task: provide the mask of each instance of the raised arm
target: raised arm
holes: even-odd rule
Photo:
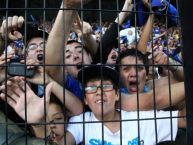
[[[61,9],[58,13],[54,24],[52,29],[49,35],[48,40],[46,47],[45,56],[45,63],[48,65],[56,65],[54,66],[45,67],[48,73],[52,78],[58,82],[63,83],[62,79],[64,75],[62,67],[58,65],[60,65],[64,64],[64,47],[67,41],[68,36],[70,32],[72,25],[73,21],[74,22],[76,11],[74,10],[70,10],[70,8],[79,8],[81,4],[82,1],[83,3],[83,4],[88,2],[92,0],[63,0],[63,2],[61,5]],[[69,10],[62,10],[66,8]],[[54,58],[53,56],[54,54]]]
[[[99,45],[94,37],[93,38],[92,32],[92,28],[90,24],[84,21],[81,21],[79,16],[77,12],[76,18],[75,21],[75,23],[73,25],[73,29],[78,35],[82,37],[82,40],[85,47],[85,49],[87,49],[91,54],[93,56],[95,55],[98,49]]]
[[[141,36],[139,40],[139,42],[137,46],[137,49],[143,53],[144,54],[146,54],[147,50],[147,45],[150,38],[150,34],[152,33],[153,22],[154,18],[154,14],[150,14],[152,15],[149,15],[149,17],[145,25],[141,34]]]
[[[154,13],[151,13],[149,16],[147,21],[145,25],[144,26],[143,30],[141,34],[141,36],[139,40],[139,42],[137,46],[137,49],[143,53],[144,54],[146,54],[147,50],[147,45],[150,38],[150,36],[152,32],[153,25],[154,19]],[[149,8],[150,12],[152,12],[150,7],[150,3],[149,5],[148,0],[143,0],[143,3],[147,6],[145,7]]]
[[[52,29],[49,35],[48,40],[46,45],[45,56],[45,64],[50,65],[56,65],[54,66],[45,67],[49,75],[55,79],[53,80],[55,80],[61,83],[63,76],[63,71],[61,66],[58,66],[64,64],[63,55],[64,57],[64,47],[66,43],[68,35],[70,31],[72,24],[74,20],[75,14],[76,12],[72,10],[62,10],[64,8],[69,8],[65,2],[64,0],[64,5],[62,2],[61,9],[61,10],[59,10],[58,14]],[[54,53],[54,58],[53,56]]]
[[[121,12],[118,15],[118,16],[114,22],[110,26],[106,31],[105,33],[101,39],[101,49],[99,47],[97,52],[93,60],[93,62],[95,62],[106,63],[108,56],[115,45],[117,42],[118,44],[117,38],[119,35],[119,30],[123,29],[122,28],[122,25],[125,19],[130,13],[131,9],[132,11],[133,5],[131,4],[131,0],[125,0],[125,2]],[[101,52],[102,50],[102,55],[101,57]]]
[[[115,22],[121,25],[123,24],[125,20],[130,14],[132,10],[133,6],[134,5],[130,3],[132,3],[132,0],[125,0],[125,2],[123,6],[122,10],[118,15],[118,16],[115,20]]]
[[[3,21],[0,27],[0,56],[3,52],[5,47],[5,41],[6,39],[10,41],[12,41],[17,40],[22,38],[22,34],[18,31],[17,30],[17,29],[22,27],[24,20],[25,19],[21,16],[17,17],[19,16],[12,16],[14,17],[9,17]]]

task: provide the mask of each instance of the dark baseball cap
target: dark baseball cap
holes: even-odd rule
[[[25,23],[23,26],[21,29],[22,29],[21,32],[26,38],[26,42],[27,42],[31,39],[35,37],[39,37],[47,39],[49,34],[45,31],[39,28],[38,25],[39,24],[28,23],[27,21],[26,25],[26,29],[25,27]],[[26,37],[25,34],[25,30],[26,32]]]
[[[83,84],[84,84],[90,80],[95,78],[99,78],[103,79],[103,77],[105,78],[109,78],[115,85],[119,86],[119,76],[116,70],[109,66],[102,64],[96,64],[98,65],[93,65],[85,66],[79,71],[78,76],[78,80]]]
[[[26,41],[28,41],[33,38],[36,37],[41,37],[47,39],[49,34],[45,31],[41,29],[39,29],[37,24],[35,25],[33,25],[27,24],[27,28],[26,33],[27,37],[26,35]]]

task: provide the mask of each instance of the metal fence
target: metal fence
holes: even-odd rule
[[[171,144],[178,145],[193,145],[192,134],[192,101],[191,80],[192,76],[191,45],[191,7],[191,1],[181,1],[153,0],[148,4],[148,0],[134,0],[130,4],[130,0],[114,0],[110,1],[94,0],[80,0],[79,5],[77,0],[66,0],[59,6],[61,2],[41,1],[16,1],[2,0],[0,12],[1,19],[0,40],[0,135],[0,144],[22,145],[27,144],[76,144],[109,145],[117,144],[130,145],[148,145],[152,144],[167,145]]]

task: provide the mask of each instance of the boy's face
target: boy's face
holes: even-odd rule
[[[68,65],[64,68],[66,68],[67,72],[75,78],[77,78],[78,72],[80,71],[82,63],[83,64],[91,64],[91,62],[92,60],[90,55],[83,49],[81,44],[74,42],[70,44],[67,44],[65,52],[65,64],[66,64]]]
[[[39,37],[34,37],[36,38],[32,38],[29,42],[27,48],[28,46],[27,54],[28,52],[27,59],[33,59],[41,64],[43,63],[44,57],[44,50],[43,50],[45,46],[45,42],[43,38]]]
[[[85,102],[90,108],[97,118],[101,118],[102,114],[102,112],[104,117],[110,113],[115,110],[115,102],[118,101],[119,97],[119,93],[114,88],[114,86],[111,80],[103,80],[101,85],[101,80],[97,79],[96,80],[92,80],[86,83],[85,88]],[[92,87],[93,88],[97,88],[95,87],[99,87],[95,90],[97,91],[93,91]],[[103,86],[103,89],[101,89],[101,86]],[[103,104],[103,108],[102,106]]]
[[[120,75],[122,83],[125,88],[127,88],[128,92],[132,94],[137,92],[138,91],[139,93],[144,91],[143,90],[145,85],[146,79],[146,71],[144,66],[142,65],[144,64],[142,60],[138,59],[136,61],[136,57],[132,56],[126,56],[128,57],[124,57],[121,61],[121,65],[124,65],[120,67]],[[137,69],[136,68],[135,64],[138,64]]]
[[[118,50],[117,52],[116,48],[113,48],[108,56],[107,61],[106,63],[109,64],[116,64],[116,62],[118,55]]]
[[[61,108],[58,104],[52,103],[50,105],[49,103],[48,114],[48,119],[51,124],[50,123],[50,128],[52,132],[53,132],[55,136],[55,140],[59,141],[58,142],[63,138],[64,132],[64,124],[61,124],[65,122],[65,119]]]

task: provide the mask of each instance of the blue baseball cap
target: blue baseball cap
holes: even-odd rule
[[[176,25],[177,25],[178,21],[178,17],[179,15],[177,9],[171,4],[166,0],[152,0],[151,4],[152,8],[152,10],[158,14],[158,15],[167,14],[168,20],[168,27],[170,27]]]
[[[153,12],[154,11],[158,11],[156,10],[162,11],[166,9],[167,5],[164,4],[166,3],[162,3],[161,0],[152,0],[151,4]]]

